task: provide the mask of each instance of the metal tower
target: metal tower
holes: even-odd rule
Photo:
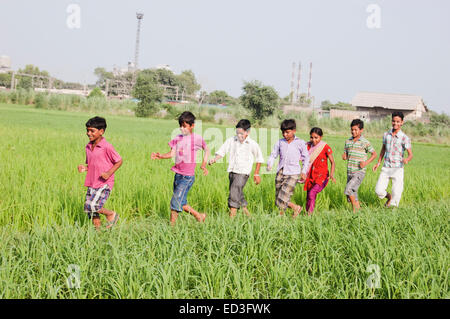
[[[137,71],[138,67],[139,46],[140,39],[140,35],[141,21],[143,18],[144,14],[142,13],[136,13],[136,16],[138,21],[136,39],[135,55],[134,62],[134,70]]]
[[[293,62],[292,67],[291,85],[290,97],[290,100],[291,106],[294,102],[295,97],[294,94],[294,89],[295,69],[296,65],[295,62]]]
[[[308,87],[308,92],[307,94],[308,100],[311,96],[311,89],[312,73],[312,61],[310,64],[309,80]]]
[[[297,87],[296,92],[296,100],[298,104],[300,101],[300,90],[301,86],[300,88],[301,74],[301,62],[299,62],[298,69]]]

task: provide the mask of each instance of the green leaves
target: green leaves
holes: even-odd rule
[[[248,108],[252,113],[254,119],[260,122],[266,117],[271,116],[278,107],[279,105],[279,98],[278,94],[273,87],[269,86],[264,86],[261,82],[257,81],[250,82],[244,82],[243,89],[244,93],[241,97],[241,101],[244,107]]]

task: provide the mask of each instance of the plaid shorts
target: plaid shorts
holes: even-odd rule
[[[95,217],[99,217],[98,211],[103,208],[104,205],[110,194],[111,190],[107,184],[100,188],[96,188],[88,187],[86,195],[86,200],[84,206],[84,210],[88,215],[89,218]]]
[[[276,192],[276,198],[275,203],[280,209],[285,210],[287,207],[291,197],[294,193],[296,184],[300,177],[300,174],[294,175],[283,175],[283,169],[280,169],[277,173],[275,182]]]

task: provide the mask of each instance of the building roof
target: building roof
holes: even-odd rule
[[[384,93],[366,92],[358,92],[354,97],[351,102],[352,105],[356,107],[367,107],[371,108],[376,107],[381,107],[386,109],[399,110],[416,110],[427,111],[427,108],[423,101],[422,97],[417,95],[403,94]]]

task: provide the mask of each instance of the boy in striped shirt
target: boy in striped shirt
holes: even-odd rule
[[[345,142],[345,150],[342,159],[348,161],[347,166],[347,184],[345,190],[345,195],[347,195],[347,199],[352,205],[354,213],[360,208],[358,197],[358,190],[365,176],[366,167],[375,159],[377,155],[375,150],[369,141],[362,136],[364,125],[363,121],[359,119],[354,119],[350,124],[352,137]],[[372,153],[371,157],[367,160],[367,153]]]

